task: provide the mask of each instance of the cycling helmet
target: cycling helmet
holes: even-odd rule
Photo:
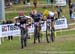
[[[19,14],[19,16],[24,16],[24,11],[20,11]]]
[[[55,13],[50,11],[49,14],[50,17],[54,17]]]

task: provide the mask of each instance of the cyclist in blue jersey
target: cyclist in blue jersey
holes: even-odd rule
[[[30,15],[34,21],[34,27],[35,25],[34,34],[34,45],[36,43],[36,39],[38,39],[39,44],[40,42],[40,29],[41,31],[40,21],[42,16],[41,13],[38,13],[37,10],[33,10],[30,14]]]
[[[41,18],[41,13],[38,13],[37,10],[33,10],[30,14],[31,17],[33,18],[34,22],[39,22]]]

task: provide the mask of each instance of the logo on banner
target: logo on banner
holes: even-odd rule
[[[58,20],[54,23],[57,25],[65,24],[65,20]]]
[[[7,28],[7,26],[2,26],[2,32],[9,30]]]
[[[67,19],[66,18],[62,18],[60,19],[59,19],[55,21],[55,26],[54,24],[55,28],[56,29],[63,29],[68,28]]]
[[[20,29],[19,28],[13,25],[9,24],[7,25],[2,25],[2,32],[11,31],[16,30]]]

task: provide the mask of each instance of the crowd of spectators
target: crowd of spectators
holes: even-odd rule
[[[14,22],[12,20],[6,20],[8,21],[3,21],[2,20],[1,25],[9,24],[12,24]],[[13,36],[8,36],[8,40],[13,40]]]

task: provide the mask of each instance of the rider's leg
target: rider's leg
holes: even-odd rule
[[[54,42],[54,38],[55,38],[53,29],[52,28],[50,38],[52,42]]]
[[[47,29],[46,27],[46,37],[47,43],[49,43],[48,34],[49,28],[48,30],[48,25],[46,25]],[[47,23],[47,22],[46,21],[46,23]]]
[[[27,44],[27,38],[25,38],[24,41],[24,45],[26,48]]]
[[[38,41],[40,44],[40,38],[42,38],[40,33],[41,29],[41,25],[40,24],[37,30],[38,32]]]
[[[22,37],[21,38],[21,47],[23,50],[24,46],[24,41]]]
[[[40,33],[38,33],[38,41],[40,44]]]
[[[36,33],[36,28],[34,31],[34,45],[36,42],[36,38],[37,40]]]
[[[21,48],[24,48],[24,31],[25,30],[21,29]]]

